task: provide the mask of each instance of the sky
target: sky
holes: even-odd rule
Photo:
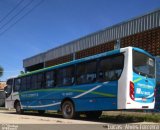
[[[27,58],[48,50],[79,38],[110,26],[124,21],[144,14],[152,11],[156,9],[160,8],[160,0],[0,0],[0,54],[1,60],[0,64],[4,69],[4,75],[0,79],[1,81],[5,81],[7,78],[18,75],[23,70],[23,59]]]

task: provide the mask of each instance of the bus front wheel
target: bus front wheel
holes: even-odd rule
[[[21,108],[20,102],[17,102],[15,106],[16,112],[18,114],[22,114],[23,112],[23,110]]]
[[[63,117],[67,119],[71,119],[74,118],[76,113],[75,114],[75,110],[74,106],[72,102],[67,100],[68,101],[64,101],[62,105],[62,113]]]

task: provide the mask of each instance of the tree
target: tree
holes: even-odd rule
[[[24,71],[20,71],[21,76],[23,73],[24,75]]]
[[[0,65],[0,77],[4,76],[3,75],[4,70]]]

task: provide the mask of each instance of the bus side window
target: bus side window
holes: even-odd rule
[[[7,82],[7,86],[5,87],[6,97],[7,99],[9,97],[12,92],[13,79],[9,79]]]
[[[79,63],[81,64],[77,64],[77,79],[76,83],[78,84],[82,84],[86,83],[86,79],[85,68],[85,63]]]
[[[44,82],[44,77],[43,73],[41,73],[37,75],[37,87],[38,89],[43,88]]]
[[[75,67],[74,66],[70,66],[66,68],[64,68],[63,73],[63,79],[64,77],[63,82],[64,87],[65,86],[69,86],[74,84],[75,78]]]
[[[45,85],[46,83],[45,87],[47,88],[51,88],[55,86],[55,75],[54,77],[55,73],[56,72],[50,71],[48,72],[46,72],[45,75]]]
[[[31,88],[31,76],[27,76],[26,79],[26,90],[30,90]]]
[[[57,83],[57,86],[69,86],[73,85],[74,81],[74,77],[75,67],[74,66],[71,66],[67,67],[60,69],[57,70],[57,75],[56,79]]]
[[[123,70],[124,62],[124,56],[122,55],[117,55],[119,56],[115,56],[112,60],[114,73],[114,77],[112,77],[114,81],[115,80],[119,79],[119,77],[120,77]]]
[[[110,70],[112,70],[112,63],[110,58],[106,57],[105,58],[100,60],[98,67],[98,81],[102,82],[111,80],[111,75],[112,77]]]
[[[58,69],[56,75],[56,82],[57,84],[55,85],[60,86],[69,86],[73,85],[74,81],[74,77],[75,67],[73,66],[68,66],[70,67],[61,68],[63,69]]]
[[[118,55],[110,57],[106,57],[100,60],[98,68],[98,81],[102,82],[107,81],[111,81],[118,80],[122,72],[124,64],[124,57],[121,53],[121,55]]]
[[[22,78],[21,79],[21,84],[20,91],[26,91],[26,87],[27,89],[26,84],[26,78],[24,77]]]
[[[37,75],[32,75],[31,78],[31,89],[34,90],[38,88],[37,85]]]
[[[96,82],[96,66],[97,62],[96,61],[92,61],[85,63],[81,63],[77,65],[77,84],[79,84],[92,83]]]
[[[21,83],[21,79],[19,78],[17,79],[15,79],[14,87],[13,90],[14,92],[18,92],[20,88]]]
[[[97,62],[96,61],[92,61],[87,63],[86,64],[86,71],[87,83],[92,83],[96,82],[96,78],[97,66],[96,68]]]

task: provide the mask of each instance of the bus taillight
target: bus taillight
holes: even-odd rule
[[[134,83],[130,81],[130,97],[133,101],[135,99],[134,94]]]

